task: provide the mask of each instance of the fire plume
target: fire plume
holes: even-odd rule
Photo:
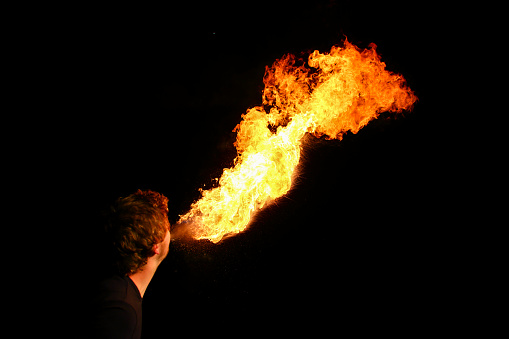
[[[369,48],[362,50],[345,40],[343,47],[333,47],[329,53],[314,52],[310,54],[306,65],[297,66],[296,58],[292,55],[285,56],[266,69],[264,77],[263,106],[249,108],[233,131],[237,133],[235,145],[237,152],[233,167],[224,169],[216,187],[201,191],[202,196],[179,221],[189,223],[192,237],[196,239],[207,239],[215,243],[219,242],[224,236],[245,230],[254,214],[268,203],[287,193],[292,186],[292,176],[299,162],[303,137],[307,133],[332,139],[340,139],[348,131],[355,133],[384,111],[398,112],[411,109],[417,98],[406,84],[403,76],[387,71],[376,50],[376,45],[370,44]]]

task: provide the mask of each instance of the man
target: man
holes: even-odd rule
[[[119,198],[110,210],[106,226],[106,231],[110,254],[112,275],[102,281],[92,303],[92,317],[89,328],[91,338],[122,338],[137,339],[141,337],[142,315],[142,298],[155,272],[162,261],[168,254],[170,240],[167,199],[164,195],[149,190],[145,191],[138,190],[137,192],[124,198]]]

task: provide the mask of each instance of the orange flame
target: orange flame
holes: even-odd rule
[[[330,53],[315,51],[309,56],[308,66],[295,66],[295,56],[289,55],[285,56],[266,69],[264,78],[263,105],[248,109],[235,129],[237,136],[235,144],[238,154],[234,162],[234,167],[224,169],[218,186],[202,192],[202,196],[180,220],[191,224],[190,233],[196,239],[207,239],[215,243],[219,242],[225,235],[238,233],[246,229],[254,213],[271,201],[286,194],[291,188],[293,172],[299,163],[302,139],[307,132],[318,137],[324,135],[329,139],[340,139],[348,131],[356,133],[371,120],[376,118],[383,111],[400,112],[411,108],[417,98],[407,86],[403,77],[385,70],[385,64],[376,52],[376,44],[371,44],[369,49],[362,50],[345,40],[344,47],[332,47]],[[268,114],[264,107],[270,107]]]

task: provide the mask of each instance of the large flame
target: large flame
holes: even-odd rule
[[[235,129],[237,136],[235,144],[238,154],[234,162],[234,167],[224,169],[218,186],[202,192],[202,196],[179,221],[189,223],[191,235],[196,239],[208,239],[216,244],[226,235],[245,230],[255,212],[271,201],[286,194],[291,188],[293,172],[299,163],[302,139],[306,133],[339,140],[346,131],[356,133],[371,120],[384,111],[400,112],[411,108],[417,98],[407,86],[403,77],[385,70],[385,64],[376,52],[376,45],[371,44],[368,49],[362,50],[345,40],[344,47],[332,47],[330,53],[315,51],[310,55],[306,66],[296,66],[295,56],[289,55],[285,56],[266,69],[264,78],[263,105],[248,109]]]

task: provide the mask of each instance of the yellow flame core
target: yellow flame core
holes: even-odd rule
[[[215,243],[219,242],[225,235],[238,233],[246,229],[254,213],[271,201],[286,194],[291,188],[293,174],[300,160],[301,142],[307,132],[318,137],[324,135],[330,139],[341,139],[343,134],[348,131],[356,133],[371,120],[376,118],[382,111],[400,111],[410,109],[417,98],[407,86],[403,77],[385,70],[386,66],[376,52],[376,45],[371,44],[369,49],[362,50],[345,40],[344,47],[333,47],[329,53],[314,52],[309,56],[308,66],[295,66],[295,58],[291,55],[285,56],[266,69],[264,79],[263,106],[248,109],[235,129],[237,136],[235,144],[238,153],[233,168],[225,168],[217,187],[202,192],[202,196],[180,220],[191,224],[190,232],[195,239],[207,239]],[[268,114],[263,107],[270,107]]]

